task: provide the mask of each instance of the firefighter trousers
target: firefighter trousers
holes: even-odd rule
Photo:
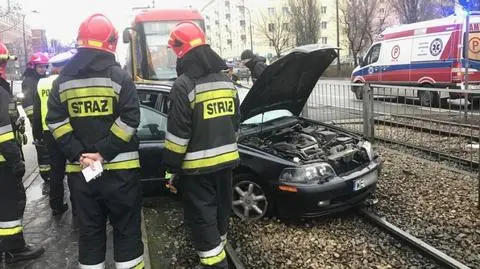
[[[201,175],[183,175],[180,179],[180,184],[182,191],[182,197],[185,217],[185,221],[190,231],[194,246],[200,259],[200,263],[203,268],[228,268],[228,264],[224,248],[226,240],[232,203],[232,169],[225,169],[213,173]]]
[[[40,143],[35,145],[36,150],[37,154],[37,160],[39,167],[39,171],[42,178],[45,182],[48,182],[50,178],[51,167],[50,166],[50,158],[47,146],[43,143]]]
[[[116,268],[133,268],[137,269],[144,268],[143,255],[143,246],[141,232],[141,214],[142,192],[140,184],[139,169],[129,169],[127,170],[114,170],[104,171],[101,176],[87,183],[81,173],[72,173],[67,175],[70,177],[74,203],[78,205],[77,210],[79,225],[79,258],[80,268],[103,268],[105,263],[106,241],[106,223],[107,217],[113,228],[114,256]]]
[[[63,206],[64,200],[64,184],[65,172],[66,158],[65,156],[58,146],[52,134],[48,131],[44,131],[43,136],[44,141],[47,146],[50,164],[50,190],[49,195],[51,208],[59,208]],[[67,179],[68,186],[70,191],[70,197],[72,209],[72,213],[75,217],[76,213],[76,208],[73,202],[73,194],[71,190],[71,182]]]
[[[25,243],[23,233],[22,220],[26,203],[26,199],[25,190],[22,182],[22,178],[16,178],[13,174],[11,168],[4,163],[0,165],[0,252],[20,250],[25,247]]]

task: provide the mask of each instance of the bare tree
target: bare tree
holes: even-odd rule
[[[455,5],[455,0],[397,0],[391,2],[395,10],[398,14],[402,23],[412,23],[446,16],[452,14],[454,5]]]
[[[320,15],[319,4],[317,0],[289,0],[289,4],[291,13],[292,31],[295,33],[296,43],[297,46],[308,44],[317,43],[319,38],[320,32]]]
[[[358,65],[358,55],[362,52],[372,43],[384,28],[386,18],[388,17],[385,7],[380,8],[380,0],[351,0],[346,2],[346,5],[341,8],[342,19],[345,26],[344,31],[346,35],[350,52],[354,59],[355,65]]]
[[[257,28],[265,38],[275,50],[276,54],[279,58],[280,54],[291,47],[290,41],[292,38],[292,34],[290,25],[290,20],[289,15],[284,13],[277,12],[271,15],[268,15],[261,13],[259,21],[257,23]]]

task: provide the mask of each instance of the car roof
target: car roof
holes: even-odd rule
[[[137,90],[156,91],[165,93],[169,93],[172,86],[173,85],[163,84],[152,84],[136,83],[136,86]]]

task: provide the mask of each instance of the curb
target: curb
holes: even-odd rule
[[[233,267],[233,268],[238,269],[244,269],[246,268],[239,257],[234,249],[228,241],[227,242],[226,246],[225,244],[225,249],[227,253],[229,261]]]
[[[22,181],[23,184],[25,189],[28,189],[39,175],[39,170],[37,167],[26,179]]]
[[[144,244],[144,252],[143,256],[144,260],[144,268],[147,269],[151,269],[151,263],[149,254],[148,239],[147,233],[146,231],[145,220],[143,210],[143,208],[142,207],[141,214],[141,220],[142,218],[141,224],[142,240]]]

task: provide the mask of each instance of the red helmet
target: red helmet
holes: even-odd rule
[[[8,61],[17,60],[17,57],[15,56],[9,55],[9,52],[6,46],[1,41],[0,44],[0,77],[3,77],[1,78],[6,79],[6,69],[7,63]]]
[[[30,67],[34,68],[36,64],[48,65],[49,63],[49,58],[46,54],[38,52],[31,55],[30,59],[28,63]]]
[[[77,42],[79,48],[91,48],[106,51],[111,53],[115,53],[118,39],[118,33],[114,26],[108,18],[101,14],[93,14],[84,21],[82,23],[79,28]]]
[[[205,35],[201,28],[193,22],[189,21],[185,21],[177,24],[171,32],[169,37],[168,46],[173,49],[178,58],[182,58],[186,54],[192,49],[198,46],[206,44],[205,39]]]

